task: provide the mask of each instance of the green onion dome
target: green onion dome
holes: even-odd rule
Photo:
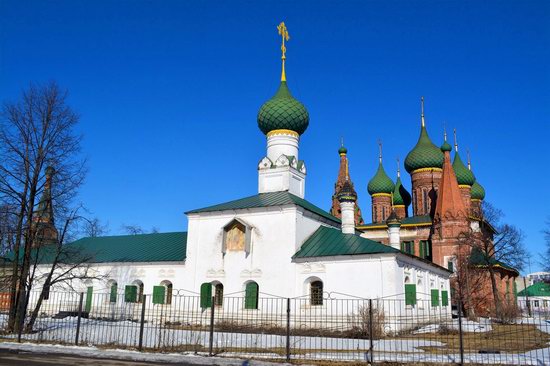
[[[444,152],[448,151],[448,152],[452,151],[452,148],[450,144],[445,140],[441,147],[440,148],[441,151]]]
[[[465,165],[462,161],[458,152],[458,150],[455,154],[452,166],[456,176],[459,185],[466,185],[471,186],[475,183],[475,178],[472,172]]]
[[[381,193],[385,193],[390,194],[394,191],[395,187],[393,181],[389,178],[384,169],[381,161],[380,161],[378,169],[374,177],[369,181],[367,189],[370,195]]]
[[[408,154],[404,163],[407,172],[411,173],[416,170],[426,168],[442,168],[444,157],[442,152],[430,139],[424,124],[421,128],[420,136],[416,145]]]
[[[393,193],[393,205],[400,205],[409,206],[411,202],[411,196],[409,193],[402,184],[400,177],[398,175],[397,179]]]
[[[353,187],[349,181],[350,180],[346,180],[337,195],[337,198],[339,202],[355,202],[357,199],[357,195]]]
[[[343,146],[341,146],[338,150],[338,152],[340,155],[343,154],[347,154],[347,149]]]
[[[471,199],[483,200],[485,197],[485,189],[476,181],[475,181],[472,186],[471,189]]]
[[[273,97],[262,105],[259,111],[257,119],[260,130],[267,135],[270,131],[282,129],[294,131],[300,135],[304,133],[308,126],[309,122],[309,115],[307,110],[304,105],[294,98],[292,96],[288,88],[286,81],[281,81],[280,87],[274,97]]]

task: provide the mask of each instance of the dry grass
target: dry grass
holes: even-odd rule
[[[473,332],[463,333],[464,349],[466,353],[476,353],[483,350],[517,353],[524,352],[545,347],[550,340],[550,335],[538,330],[535,325],[529,324],[518,324],[514,325],[500,324],[492,324],[493,330],[489,332],[477,333]],[[405,338],[423,339],[427,340],[438,341],[446,344],[446,346],[440,347],[418,347],[426,351],[434,353],[449,352],[457,352],[459,349],[459,334],[456,332],[445,334],[422,334],[406,336]]]

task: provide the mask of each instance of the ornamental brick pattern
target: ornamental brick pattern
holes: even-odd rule
[[[376,194],[372,196],[372,221],[375,223],[385,223],[385,222],[391,213],[392,208],[391,199],[391,194]]]
[[[332,206],[330,212],[332,215],[338,218],[341,218],[341,208],[340,203],[337,197],[344,184],[346,180],[346,175],[349,180],[352,187],[353,187],[353,183],[349,175],[349,163],[347,158],[347,154],[341,152],[340,157],[340,164],[338,176],[337,180],[335,184],[335,188],[334,193],[332,197]],[[357,200],[355,203],[355,213],[354,217],[356,226],[364,224],[364,222],[361,211]]]
[[[407,217],[407,211],[405,206],[403,205],[398,205],[393,207],[396,213],[397,218],[400,220],[406,217]]]
[[[466,214],[471,216],[471,186],[462,185],[461,187],[460,185],[460,191],[464,205]]]
[[[435,205],[442,173],[440,169],[430,169],[428,170],[423,170],[414,172],[411,174],[412,196],[413,216],[427,215],[433,215],[435,211]]]

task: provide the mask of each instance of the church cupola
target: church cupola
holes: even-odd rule
[[[476,178],[476,180],[471,187],[470,191],[471,197],[471,212],[474,217],[479,218],[482,216],[482,209],[481,205],[485,197],[485,189],[479,183]],[[468,155],[468,168],[471,172],[471,166],[469,154]]]
[[[466,166],[461,159],[458,150],[458,145],[457,141],[456,128],[454,131],[454,139],[455,153],[453,162],[452,166],[454,170],[464,203],[465,207],[468,213],[470,211],[471,201],[471,188],[475,181],[475,178],[472,172]]]
[[[406,169],[411,175],[413,215],[433,215],[439,183],[441,178],[444,156],[442,151],[430,139],[425,125],[424,108],[424,99],[422,96],[421,101],[421,126],[420,135],[416,145],[407,155],[404,164]]]
[[[339,194],[342,190],[345,183],[348,181],[352,188],[354,187],[353,183],[350,177],[349,170],[349,162],[347,152],[349,151],[344,147],[343,140],[341,146],[338,150],[338,152],[340,159],[340,163],[338,175],[337,180],[335,184],[334,193],[332,197],[332,204],[330,212],[332,215],[340,219],[342,216],[341,206],[338,197]],[[359,225],[364,224],[361,211],[358,204],[355,201],[354,216],[355,225]]]
[[[392,199],[393,207],[397,218],[402,219],[408,216],[408,207],[411,202],[411,197],[409,193],[402,184],[400,176],[400,169],[399,158],[397,161],[397,179],[396,181]]]
[[[384,222],[390,214],[391,210],[392,202],[391,198],[395,188],[395,185],[386,173],[383,167],[382,160],[382,145],[379,141],[379,165],[376,173],[373,178],[369,181],[367,189],[372,199],[372,221],[375,223],[380,222]]]
[[[309,124],[309,115],[306,107],[292,96],[287,85],[285,69],[286,55],[286,49],[285,42],[289,40],[289,33],[283,21],[277,28],[282,40],[281,50],[282,54],[282,70],[280,86],[276,94],[261,106],[257,119],[259,128],[267,136],[267,156],[262,159],[258,165],[259,175],[259,193],[282,191],[287,191],[303,198],[305,194],[305,180],[306,170],[304,162],[298,159],[300,135],[304,133]]]

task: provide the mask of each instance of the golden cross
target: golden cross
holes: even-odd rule
[[[286,52],[285,41],[289,41],[289,34],[286,26],[284,22],[282,22],[277,26],[278,32],[278,34],[281,35],[282,39],[281,52],[282,50],[282,70],[281,81],[286,81],[285,68]]]

